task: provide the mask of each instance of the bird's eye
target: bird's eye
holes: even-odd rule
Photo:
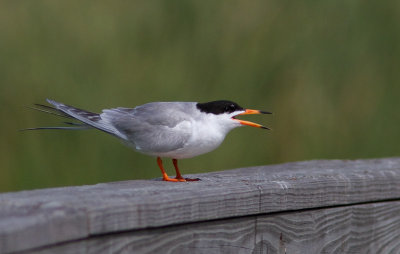
[[[234,104],[228,104],[230,105],[226,105],[224,110],[226,111],[224,112],[232,112],[236,110],[236,108]]]

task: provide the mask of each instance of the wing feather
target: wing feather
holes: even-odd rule
[[[192,103],[175,103],[164,102],[160,103],[150,103],[139,106],[133,109],[123,108],[108,109],[102,111],[101,118],[113,125],[118,131],[126,136],[128,140],[138,151],[149,154],[163,153],[173,151],[183,147],[191,135],[191,131],[192,125],[190,120],[192,116],[187,112],[193,106]]]

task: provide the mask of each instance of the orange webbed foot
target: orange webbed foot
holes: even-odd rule
[[[187,181],[185,179],[181,179],[173,178],[166,176],[168,177],[163,177],[163,181],[174,182],[183,182]]]
[[[157,162],[162,173],[163,177],[163,181],[174,182],[181,182],[194,181],[198,181],[201,179],[197,178],[185,178],[180,174],[178,166],[177,159],[173,159],[173,163],[176,171],[176,177],[174,178],[169,177],[166,173],[162,163],[162,161],[160,157],[157,157]]]

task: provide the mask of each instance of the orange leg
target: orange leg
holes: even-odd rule
[[[185,180],[182,176],[179,170],[178,165],[177,159],[173,159],[172,162],[173,160],[173,164],[175,168],[176,174],[176,175],[175,179],[184,180]]]
[[[173,164],[175,168],[176,174],[175,180],[176,179],[178,179],[180,181],[198,181],[201,179],[197,178],[193,179],[189,178],[183,178],[180,172],[178,167],[178,163],[177,159],[173,159]]]
[[[163,179],[165,181],[177,182],[181,180],[179,180],[174,178],[170,178],[166,173],[162,163],[162,161],[160,157],[157,157],[157,162],[160,169],[162,173]]]

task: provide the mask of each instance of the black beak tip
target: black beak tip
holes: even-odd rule
[[[259,112],[262,114],[272,114],[272,112],[262,111]]]
[[[261,127],[262,129],[271,130],[270,128],[264,126]]]

